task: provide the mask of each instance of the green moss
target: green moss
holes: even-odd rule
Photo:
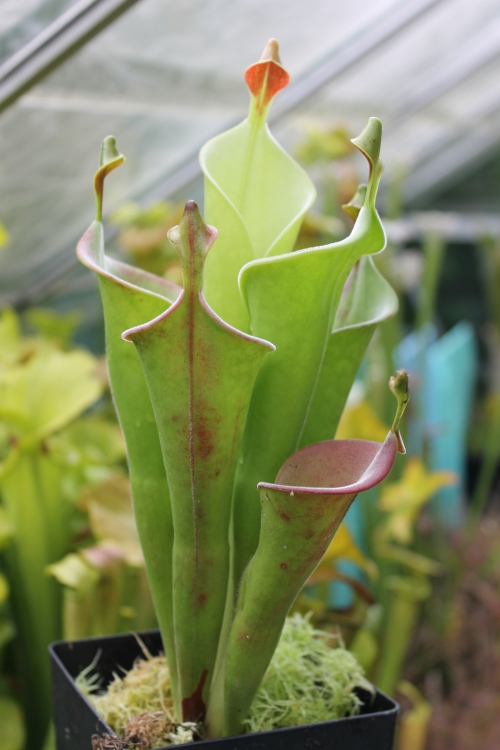
[[[115,675],[114,681],[110,684],[106,692],[101,695],[92,696],[91,700],[97,712],[104,718],[106,722],[119,736],[124,733],[131,719],[144,712],[152,714],[162,711],[173,723],[173,706],[170,688],[170,676],[165,657],[162,656],[138,661],[130,671],[123,676]]]
[[[314,629],[308,618],[297,614],[287,619],[279,644],[251,707],[250,715],[245,724],[250,733],[331,720],[360,713],[361,701],[354,691],[359,688],[372,692],[373,688],[364,677],[363,671],[353,655],[345,649],[340,636]],[[95,664],[83,671],[77,680],[79,687],[92,703],[97,711],[123,742],[116,747],[134,747],[148,750],[164,746],[182,744],[192,741],[197,731],[196,725],[179,725],[174,720],[169,670],[164,656],[153,657],[144,649],[145,659],[137,661],[133,668],[122,676],[116,675],[105,693],[95,694],[99,687],[95,676],[90,676]]]
[[[340,636],[314,629],[308,618],[297,614],[287,619],[279,644],[251,707],[250,716],[245,722],[249,732],[256,732],[325,721],[359,714],[361,701],[354,691],[359,688],[373,692],[373,687],[364,677],[363,671],[353,655],[345,649]]]
[[[146,750],[191,742],[197,735],[197,726],[190,723],[178,724],[174,719],[174,714],[168,665],[164,656],[152,657],[141,643],[145,655],[145,659],[137,660],[132,669],[121,676],[117,674],[104,693],[95,693],[99,688],[99,680],[91,672],[96,666],[95,662],[80,674],[76,681],[78,686],[104,720],[113,730],[121,741],[114,744],[112,738],[107,738],[104,745],[97,740],[94,745],[95,750],[105,747],[127,748],[131,747]]]

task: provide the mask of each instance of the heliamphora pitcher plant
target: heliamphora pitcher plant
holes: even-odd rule
[[[385,235],[374,204],[382,167],[380,160],[381,123],[373,117],[354,143],[370,164],[368,184],[360,187],[347,211],[356,219],[350,236],[338,243],[292,252],[302,218],[316,196],[311,180],[272,138],[265,120],[274,96],[290,78],[280,63],[276,42],[271,39],[259,61],[247,69],[245,77],[252,97],[247,120],[206,144],[199,155],[205,180],[205,223],[195,202],[187,202],[182,221],[167,234],[178,254],[183,271],[182,287],[105,255],[102,215],[104,177],[124,161],[111,136],[105,139],[95,180],[96,218],[77,246],[80,260],[98,274],[104,310],[108,362],[114,400],[126,441],[136,519],[169,666],[178,721],[204,721],[207,737],[238,734],[275,649],[290,606],[323,555],[356,494],[375,485],[387,475],[402,444],[397,427],[408,395],[406,375],[397,375],[392,386],[398,398],[398,414],[384,443],[333,440],[347,396],[377,323],[396,312],[397,298],[370,258],[385,247]]]

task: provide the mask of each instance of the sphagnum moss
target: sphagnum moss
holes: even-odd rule
[[[361,700],[354,691],[361,688],[373,694],[373,686],[365,679],[363,671],[353,654],[346,650],[339,635],[314,629],[308,619],[297,614],[287,619],[279,644],[252,704],[249,717],[245,723],[249,732],[256,732],[319,722],[358,714],[361,706]]]
[[[140,641],[145,658],[136,661],[132,669],[121,676],[117,674],[104,693],[95,693],[99,688],[99,678],[90,673],[96,666],[98,659],[78,676],[77,683],[80,689],[87,697],[99,714],[118,736],[119,740],[109,737],[102,739],[96,738],[93,744],[94,750],[121,750],[128,747],[146,750],[191,742],[198,736],[196,725],[188,722],[181,724],[175,723],[169,667],[164,655],[153,657]]]
[[[373,693],[373,687],[365,678],[362,669],[352,654],[345,649],[340,636],[314,629],[308,618],[297,614],[288,618],[274,656],[254,700],[245,726],[248,732],[257,732],[330,720],[358,714],[362,702],[354,690],[359,688]],[[118,743],[99,745],[99,740],[94,743],[96,750],[103,748],[136,748],[144,750],[191,742],[197,737],[198,727],[193,724],[177,724],[173,717],[173,704],[168,666],[164,656],[152,657],[145,649],[145,659],[136,662],[133,668],[122,676],[117,675],[104,694],[94,694],[98,684],[95,677],[89,677],[89,668],[78,679],[78,684],[101,716],[120,738]]]

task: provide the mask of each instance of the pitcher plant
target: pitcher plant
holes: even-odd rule
[[[380,159],[381,123],[373,117],[353,143],[368,160],[369,176],[346,209],[355,222],[349,237],[333,244],[293,251],[300,224],[316,193],[307,175],[273,139],[265,120],[273,98],[290,80],[280,62],[276,40],[269,41],[260,60],[246,70],[245,78],[251,93],[248,119],[204,145],[199,158],[205,178],[205,221],[194,201],[188,201],[179,224],[167,233],[182,267],[183,286],[108,257],[105,252],[102,216],[104,178],[124,161],[112,137],[105,138],[95,179],[96,217],[77,247],[80,260],[98,275],[105,320],[107,353],[113,396],[126,442],[136,520],[170,671],[177,720],[203,722],[208,738],[240,733],[251,702],[275,650],[289,607],[323,555],[357,493],[378,484],[389,472],[398,452],[405,451],[397,428],[409,394],[404,371],[390,381],[399,402],[395,421],[383,444],[361,440],[333,441],[342,410],[376,324],[395,313],[397,298],[370,258],[385,249],[385,234],[374,205],[382,168]]]

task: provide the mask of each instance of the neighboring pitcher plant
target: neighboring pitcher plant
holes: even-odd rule
[[[204,721],[208,737],[238,734],[276,646],[290,605],[323,555],[356,494],[380,482],[389,472],[398,450],[403,451],[397,426],[408,396],[406,375],[398,374],[393,385],[399,404],[396,420],[384,443],[332,440],[347,396],[376,324],[396,312],[397,298],[368,256],[385,248],[385,234],[375,209],[375,198],[382,167],[379,158],[382,125],[373,117],[354,143],[371,165],[368,186],[362,186],[347,209],[356,222],[349,238],[331,245],[292,252],[303,215],[314,199],[314,187],[305,173],[270,136],[265,119],[272,98],[289,80],[279,61],[276,41],[270,40],[260,61],[245,72],[251,95],[250,115],[242,124],[207,143],[200,156],[206,180],[206,217],[218,228],[205,224],[194,201],[187,202],[181,223],[167,234],[182,264],[184,288],[105,256],[101,219],[104,176],[124,161],[112,137],[105,138],[95,182],[97,217],[78,245],[79,259],[98,274],[104,309],[109,369],[115,403],[126,440],[136,518],[171,675],[176,710],[179,721]]]

